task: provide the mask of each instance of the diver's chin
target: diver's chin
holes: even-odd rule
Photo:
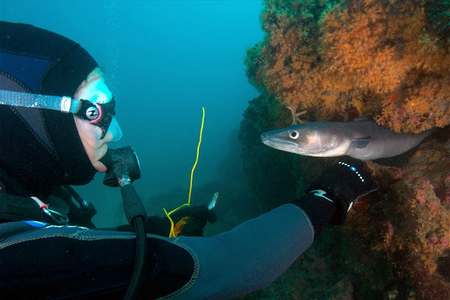
[[[102,172],[103,173],[107,171],[107,167],[100,161],[104,158],[108,151],[108,144],[106,143],[104,144],[103,144],[98,148],[95,151],[93,160],[91,160],[91,162],[94,167],[98,172]]]
[[[99,172],[101,173],[105,173],[107,170],[107,168],[102,162],[98,161],[93,163],[92,162],[93,167]]]

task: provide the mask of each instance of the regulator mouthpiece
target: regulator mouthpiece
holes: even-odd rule
[[[105,156],[100,160],[108,169],[105,175],[103,182],[105,185],[113,187],[122,186],[122,187],[129,184],[134,181],[140,178],[141,173],[139,160],[136,153],[132,150],[131,146],[121,148],[113,149],[109,149]]]

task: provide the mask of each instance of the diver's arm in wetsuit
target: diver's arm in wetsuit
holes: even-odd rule
[[[161,297],[170,293],[176,299],[226,299],[244,294],[264,287],[285,271],[293,261],[307,249],[313,241],[313,227],[304,212],[293,204],[286,204],[240,225],[231,230],[212,237],[182,237],[172,240],[155,236],[148,237],[151,254],[149,270],[145,280],[143,293],[151,298]],[[40,299],[49,296],[57,299],[65,296],[81,298],[87,294],[100,300],[103,293],[107,299],[120,298],[127,285],[132,270],[134,253],[134,237],[133,233],[96,230],[72,226],[48,226],[38,223],[15,222],[1,225],[0,262],[0,289],[4,294],[17,299],[27,299],[26,295],[20,298],[24,290],[33,291],[34,299]]]
[[[330,195],[321,190],[312,190],[295,204],[286,204],[258,217],[245,222],[231,230],[212,237],[180,237],[173,240],[156,236],[148,236],[149,254],[149,263],[143,287],[142,294],[151,299],[170,295],[172,299],[227,299],[245,294],[264,287],[285,271],[314,241],[314,230],[319,231],[329,220],[334,209],[334,201],[345,195],[350,199],[340,206],[344,208],[361,194],[368,191],[368,187],[360,188],[350,183],[351,189],[334,188],[326,183],[327,177],[321,178]],[[0,289],[6,298],[28,299],[30,295],[23,295],[25,289],[33,292],[33,299],[55,299],[69,297],[80,299],[119,299],[125,291],[132,271],[134,254],[134,234],[125,232],[95,230],[72,226],[48,226],[36,223],[18,222],[0,225]],[[346,182],[346,178],[337,173],[339,182]]]

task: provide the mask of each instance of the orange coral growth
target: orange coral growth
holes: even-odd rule
[[[258,81],[283,101],[292,107],[314,111],[314,117],[319,119],[348,119],[360,115],[371,116],[381,124],[401,132],[420,132],[433,127],[444,127],[450,123],[450,56],[449,45],[432,32],[427,31],[427,18],[424,4],[420,2],[396,0],[389,1],[369,0],[352,0],[347,7],[338,6],[319,20],[320,29],[316,37],[311,37],[310,25],[296,23],[291,17],[269,10],[264,15],[265,28],[268,32],[268,38],[261,51],[264,63],[258,69],[255,76]]]

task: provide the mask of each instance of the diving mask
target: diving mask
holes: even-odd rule
[[[111,133],[112,141],[118,141],[122,137],[122,133],[117,121],[115,118],[115,100],[111,91],[105,81],[102,71],[98,68],[94,69],[80,85],[74,95],[74,98],[81,99],[86,99],[90,101],[82,101],[81,105],[76,114],[79,118],[86,120],[90,123],[99,127],[102,131],[102,138],[109,132]]]
[[[104,103],[100,103],[92,102],[85,100],[81,100],[80,109],[74,114],[80,118],[89,121],[89,123],[98,126],[102,130],[102,134],[101,139],[105,136],[108,131],[114,131],[113,136],[115,141],[119,140],[122,135],[120,128],[117,123],[114,117],[115,115],[115,102],[114,97],[111,101]],[[111,125],[114,118],[114,122],[115,121],[112,127]],[[117,131],[120,131],[118,135]]]
[[[20,107],[46,109],[54,110],[66,113],[71,113],[80,118],[86,120],[102,129],[102,139],[110,131],[114,139],[111,141],[118,141],[122,136],[122,132],[115,117],[115,101],[113,97],[110,101],[94,101],[84,100],[63,96],[44,95],[6,90],[0,90],[0,105],[6,105]]]

